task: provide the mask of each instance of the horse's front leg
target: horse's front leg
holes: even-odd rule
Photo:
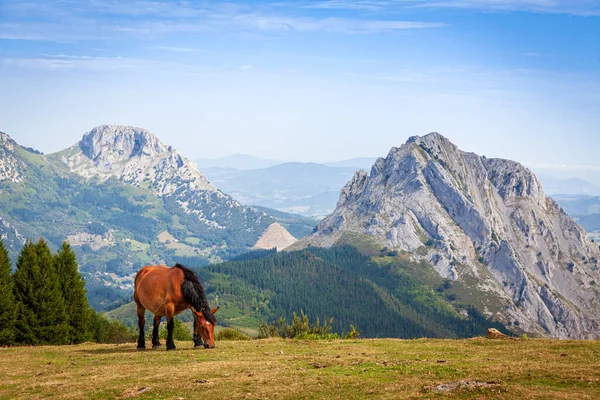
[[[166,311],[167,323],[167,342],[166,340],[167,351],[170,350],[176,350],[176,347],[173,340],[174,318],[174,306],[169,306]]]
[[[162,317],[160,316],[155,315],[154,318],[153,330],[152,337],[152,347],[153,349],[160,348],[161,344],[159,338],[159,328],[161,320]]]
[[[145,309],[142,305],[138,303],[137,306],[138,325],[139,329],[139,335],[137,345],[137,349],[140,350],[146,350],[145,343],[144,331],[145,327]]]

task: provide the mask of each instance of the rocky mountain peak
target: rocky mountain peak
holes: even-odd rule
[[[98,178],[102,180],[114,177],[124,182],[138,186],[146,182],[156,189],[159,195],[171,194],[183,185],[188,185],[194,189],[218,192],[217,188],[212,185],[205,176],[200,173],[194,163],[187,160],[176,150],[169,146],[164,145],[155,135],[145,129],[128,126],[112,125],[103,125],[93,129],[85,134],[80,142],[61,152],[56,154],[72,171],[86,178]]]
[[[151,133],[145,129],[128,126],[112,125],[103,125],[95,128],[85,134],[79,144],[81,151],[98,165],[102,165],[106,166],[116,162],[120,162],[135,157],[140,158],[146,156],[150,157],[165,153],[171,150],[164,145]]]
[[[479,292],[480,309],[504,322],[517,323],[523,329],[535,335],[561,337],[597,337],[600,333],[599,247],[587,238],[584,230],[551,199],[547,198],[541,183],[531,171],[515,161],[487,158],[464,152],[440,134],[432,133],[423,137],[415,136],[398,148],[392,148],[387,157],[377,159],[368,175],[363,171],[356,174],[341,191],[337,209],[320,223],[316,232],[301,240],[294,248],[311,245],[329,246],[354,240],[366,240],[387,248],[411,254],[413,258],[428,262],[442,277],[471,285],[469,289],[472,293]]]

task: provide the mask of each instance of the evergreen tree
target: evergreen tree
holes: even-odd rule
[[[63,242],[62,247],[54,257],[54,261],[58,275],[62,294],[65,304],[69,327],[68,343],[80,343],[90,339],[91,312],[86,295],[85,284],[83,277],[79,273],[75,254],[67,242]]]
[[[6,248],[2,240],[0,240],[0,346],[5,346],[13,343],[15,336],[14,330],[16,317],[16,305],[13,293],[13,283],[11,273],[11,262]]]
[[[40,344],[64,344],[69,342],[69,330],[68,321],[58,275],[52,254],[46,242],[41,238],[37,243],[27,242],[20,253],[17,264],[17,269],[14,275],[14,288],[15,298],[18,304],[18,314],[16,326],[16,338],[18,342],[31,345]]]

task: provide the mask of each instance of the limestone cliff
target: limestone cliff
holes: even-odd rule
[[[533,335],[563,338],[600,338],[600,298],[599,247],[586,237],[584,230],[553,200],[547,197],[541,184],[532,172],[516,162],[498,159],[490,159],[462,151],[440,134],[432,133],[423,137],[412,137],[401,148],[392,148],[387,157],[377,159],[369,174],[360,170],[343,189],[335,212],[321,222],[316,232],[296,244],[293,248],[311,245],[330,247],[350,237],[366,237],[381,246],[410,253],[414,258],[427,260],[442,277],[472,283],[472,296],[479,296],[485,313],[509,325],[514,324]]]

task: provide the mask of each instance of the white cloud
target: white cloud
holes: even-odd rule
[[[329,0],[304,3],[303,7],[309,8],[363,10],[382,11],[397,9],[415,8],[428,9],[439,9],[456,8],[473,9],[485,11],[523,11],[580,15],[587,16],[600,15],[600,0],[594,0],[439,0],[435,1],[425,0],[351,0]]]
[[[190,35],[212,32],[242,34],[261,32],[273,33],[282,32],[324,32],[345,34],[386,32],[415,29],[439,28],[447,25],[440,22],[409,21],[390,19],[372,19],[337,17],[322,18],[290,12],[277,7],[265,5],[211,3],[175,3],[163,1],[110,2],[103,0],[78,2],[77,9],[66,2],[33,0],[22,2],[7,0],[3,8],[3,19],[0,23],[0,38],[24,40],[72,42],[95,40],[117,40],[127,36],[147,40],[184,33]],[[165,45],[161,50],[185,52],[194,50],[189,48]]]

